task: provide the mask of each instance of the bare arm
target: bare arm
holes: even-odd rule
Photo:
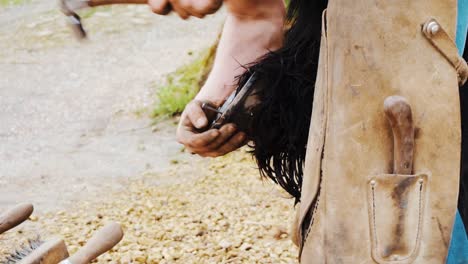
[[[246,136],[243,132],[238,132],[233,124],[228,124],[219,129],[213,129],[199,133],[200,130],[208,125],[208,120],[201,108],[200,101],[205,99],[219,106],[235,88],[235,77],[241,74],[245,70],[242,66],[251,63],[269,51],[277,49],[282,45],[283,37],[283,26],[285,14],[285,6],[283,0],[225,0],[224,2],[229,12],[223,30],[212,71],[194,101],[188,104],[183,113],[177,131],[177,138],[188,150],[199,155],[212,157],[224,155],[236,149],[245,144]],[[216,11],[220,6],[221,0],[150,0],[150,5],[155,13],[167,14],[165,7],[169,2],[175,12],[184,19],[190,16],[202,17]]]
[[[262,1],[254,0],[230,0],[225,2],[229,12],[226,20],[221,39],[219,44],[213,69],[208,78],[206,83],[195,99],[203,100],[208,99],[217,105],[221,104],[228,95],[233,91],[235,82],[235,77],[243,73],[244,69],[242,66],[253,62],[258,58],[270,50],[276,50],[281,46],[283,34],[282,34],[285,11],[283,0],[266,0]]]

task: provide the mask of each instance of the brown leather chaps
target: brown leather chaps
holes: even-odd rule
[[[302,187],[301,201],[298,207],[297,221],[294,229],[295,241],[299,246],[301,263],[386,263],[403,264],[408,263],[441,264],[445,263],[457,206],[460,166],[460,109],[458,87],[468,78],[468,68],[465,61],[458,55],[454,42],[457,13],[457,0],[352,1],[348,0],[330,0],[323,17],[322,38],[312,114]],[[411,173],[394,173],[394,135],[384,112],[384,99],[394,95],[403,96],[411,107],[414,127],[414,156]]]

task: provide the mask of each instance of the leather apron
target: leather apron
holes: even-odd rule
[[[468,77],[468,66],[458,54],[454,41],[457,13],[457,0],[398,0],[394,1],[366,0],[330,0],[323,17],[321,50],[313,106],[301,200],[292,239],[300,246],[300,263],[392,263],[396,264],[413,263],[445,263],[456,211],[459,185],[461,140],[460,110],[458,88]],[[385,97],[399,95],[405,97],[411,105],[415,127],[415,142],[413,175],[392,175],[393,147],[392,131],[382,110]]]

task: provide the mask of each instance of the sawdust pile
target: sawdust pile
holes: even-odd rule
[[[36,231],[21,227],[3,235],[0,239],[0,255],[11,251],[11,246],[16,245],[39,230],[43,237],[57,236],[64,238],[70,252],[74,252],[85,243],[92,233],[109,221],[118,221],[123,225],[125,236],[121,243],[110,252],[105,254],[98,259],[97,263],[296,263],[297,250],[290,240],[289,228],[293,215],[293,200],[271,183],[260,178],[253,162],[243,150],[226,157],[198,162],[174,162],[171,170],[161,175],[145,175],[129,183],[125,191],[117,193],[103,193],[100,201],[83,201],[66,211],[53,212],[42,215],[33,215],[25,226],[31,225],[36,226]],[[154,179],[160,177],[172,177],[185,178],[189,179],[173,184],[155,185]],[[203,176],[190,178],[190,173]]]

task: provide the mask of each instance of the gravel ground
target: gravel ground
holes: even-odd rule
[[[153,125],[147,113],[154,103],[155,86],[165,75],[191,59],[191,54],[209,46],[215,39],[224,19],[224,12],[203,20],[182,21],[175,16],[161,17],[151,14],[145,6],[119,6],[83,12],[84,21],[90,35],[90,41],[79,43],[73,39],[61,15],[55,8],[55,1],[32,1],[24,5],[0,8],[0,211],[21,202],[33,202],[36,210],[28,222],[0,236],[0,259],[29,238],[39,235],[46,240],[52,237],[63,237],[71,253],[82,247],[93,231],[110,221],[119,221],[124,227],[124,240],[111,252],[100,257],[97,263],[295,263],[297,252],[290,239],[288,231],[294,202],[267,180],[261,180],[250,156],[243,151],[218,159],[202,159],[184,152],[174,138],[176,119]]]
[[[117,221],[123,224],[125,235],[123,241],[111,252],[100,257],[97,263],[296,263],[297,251],[291,241],[288,229],[292,214],[292,200],[270,182],[260,180],[247,153],[240,151],[226,157],[194,163],[190,162],[174,163],[169,170],[161,174],[147,174],[136,180],[129,181],[126,191],[102,194],[102,200],[82,202],[66,210],[41,215],[35,214],[27,224],[28,228],[21,228],[5,234],[0,243],[0,255],[11,251],[10,242],[21,237],[34,237],[39,233],[45,239],[52,234],[64,238],[71,252],[75,252],[79,247],[83,245],[92,232],[109,221]],[[183,181],[177,184],[153,184],[163,178],[181,178],[189,174],[196,174],[196,179]]]

